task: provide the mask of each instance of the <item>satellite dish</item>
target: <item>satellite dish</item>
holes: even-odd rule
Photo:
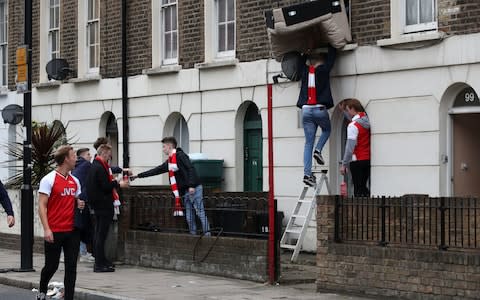
[[[2,117],[4,121],[4,123],[15,125],[19,124],[23,119],[23,108],[20,106],[16,104],[10,104],[3,108],[2,113]]]
[[[290,52],[286,54],[285,54],[282,59],[281,66],[282,70],[286,77],[292,81],[298,81],[301,79],[301,75],[299,71],[303,67],[302,65],[306,63],[299,52]]]
[[[51,79],[58,80],[64,80],[69,74],[73,72],[73,69],[70,68],[66,59],[62,59],[60,58],[58,59],[53,59],[47,63],[46,67],[46,71],[48,75],[48,79],[51,80]]]

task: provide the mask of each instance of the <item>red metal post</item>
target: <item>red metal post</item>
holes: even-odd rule
[[[267,106],[268,116],[268,162],[269,184],[269,197],[268,201],[269,213],[269,225],[268,260],[268,269],[269,281],[272,285],[275,280],[275,233],[275,219],[274,194],[274,179],[273,146],[273,131],[272,94],[272,84],[267,84],[268,96],[268,102]]]

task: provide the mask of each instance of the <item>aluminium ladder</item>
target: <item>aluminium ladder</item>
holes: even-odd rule
[[[328,193],[330,196],[330,189],[327,174],[327,170],[322,170],[312,172],[322,174],[313,187],[306,185],[304,186],[300,196],[297,201],[296,205],[291,215],[281,239],[280,244],[281,248],[294,250],[290,261],[295,262],[298,256],[306,233],[314,211],[316,206],[316,197],[321,191],[323,184],[325,184]],[[313,195],[307,195],[310,189],[313,189]]]

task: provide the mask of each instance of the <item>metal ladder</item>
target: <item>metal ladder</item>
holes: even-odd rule
[[[313,171],[313,172],[322,174],[313,187],[305,185],[298,200],[289,220],[286,229],[283,234],[280,243],[281,248],[294,250],[290,261],[295,262],[301,249],[302,243],[308,228],[309,223],[316,206],[316,197],[321,191],[323,184],[325,184],[329,195],[330,195],[330,189],[327,174],[327,170]],[[307,196],[309,189],[313,189],[313,195]]]

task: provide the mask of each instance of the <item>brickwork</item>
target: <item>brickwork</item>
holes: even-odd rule
[[[476,0],[441,0],[438,5],[439,19],[439,30],[443,31],[449,34],[454,35],[473,33],[480,32],[480,2]]]
[[[323,196],[318,198],[317,217],[317,235],[318,239],[317,262],[319,274],[317,282],[318,290],[328,290],[357,293],[387,297],[398,297],[412,299],[477,299],[480,292],[480,260],[477,253],[473,252],[446,251],[395,247],[395,246],[382,247],[374,245],[366,245],[350,243],[335,243],[334,238],[335,218],[334,220],[335,197]]]
[[[351,28],[353,41],[359,45],[376,44],[377,40],[391,37],[390,36],[390,0],[371,0],[367,1],[351,0]]]
[[[78,38],[78,5],[77,1],[67,0],[62,0],[61,3],[60,42],[61,40],[60,49],[60,54],[61,58],[66,59],[71,69],[78,70],[78,46],[77,42]]]
[[[192,68],[195,63],[203,62],[205,57],[204,52],[205,45],[204,36],[204,0],[185,0],[178,2],[178,21],[179,43],[179,64],[183,66],[183,68]]]
[[[148,267],[168,269],[187,272],[191,272],[264,282],[268,279],[267,272],[267,240],[232,238],[224,237],[217,239],[213,237],[205,237],[199,240],[199,236],[195,236],[184,234],[174,234],[157,232],[137,231],[130,231],[126,233],[125,252],[125,263]],[[212,246],[212,251],[201,261]]]

